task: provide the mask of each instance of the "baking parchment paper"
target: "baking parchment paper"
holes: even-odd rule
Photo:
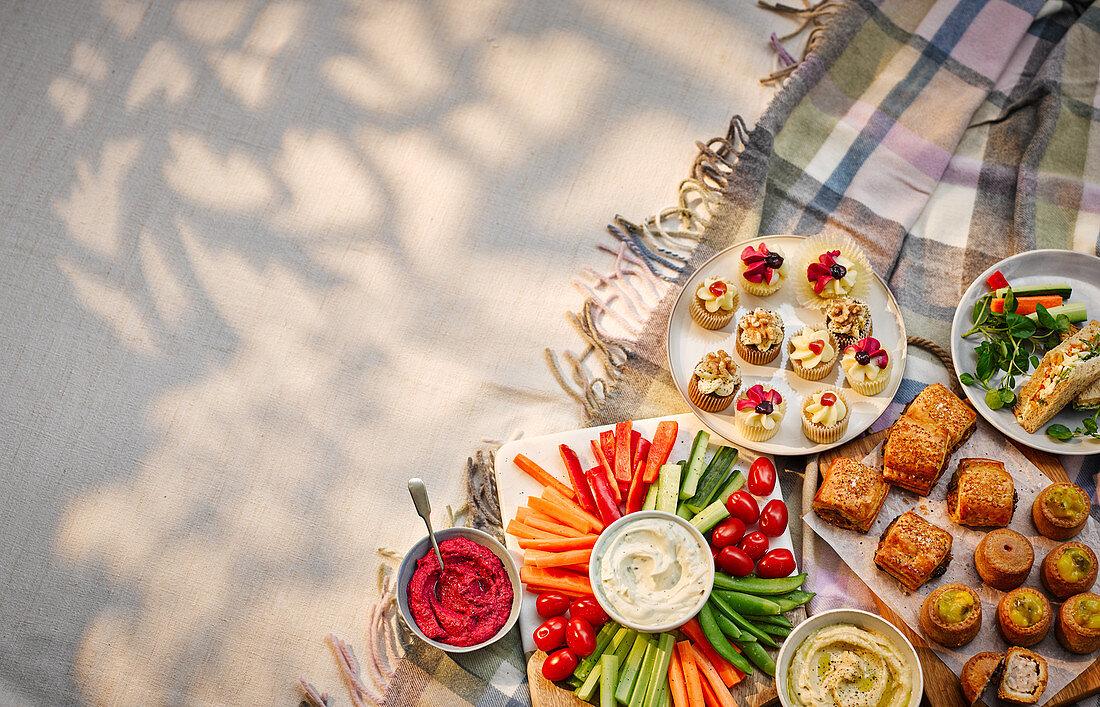
[[[1039,535],[1031,517],[1031,507],[1038,494],[1052,481],[991,426],[979,418],[974,435],[953,454],[947,470],[929,496],[923,497],[893,486],[875,523],[866,535],[838,528],[824,522],[811,510],[803,516],[807,524],[829,544],[870,589],[906,622],[913,631],[923,637],[956,676],[970,657],[981,651],[1004,651],[1007,647],[996,626],[996,606],[1004,593],[983,583],[974,565],[973,557],[975,548],[988,529],[975,529],[954,524],[947,515],[946,500],[948,480],[962,458],[986,458],[1002,461],[1013,478],[1020,499],[1009,527],[1029,538],[1035,552],[1035,563],[1024,586],[1036,587],[1047,596],[1056,615],[1060,606],[1043,588],[1040,581],[1040,566],[1049,551],[1061,543]],[[927,583],[915,592],[910,592],[895,579],[874,565],[874,556],[880,535],[894,518],[910,509],[953,535],[952,556],[946,574]],[[932,642],[919,627],[919,611],[926,596],[938,587],[951,582],[963,583],[975,589],[982,601],[982,626],[977,638],[956,650]],[[1044,657],[1048,664],[1048,685],[1038,705],[1044,704],[1092,664],[1098,655],[1074,655],[1063,649],[1056,639],[1053,624],[1048,636],[1031,649]],[[1100,527],[1091,517],[1081,533],[1073,539],[1100,551]],[[863,463],[878,468],[882,466],[882,444],[863,459]],[[999,705],[994,684],[984,698],[987,705]]]

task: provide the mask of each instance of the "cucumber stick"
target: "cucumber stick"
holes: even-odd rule
[[[719,501],[715,501],[701,511],[696,515],[690,521],[701,533],[705,533],[721,521],[730,515],[723,502]]]
[[[742,471],[738,470],[723,485],[716,495],[714,500],[721,500],[724,504],[731,495],[742,488],[746,482],[746,476]]]
[[[657,482],[649,485],[643,505],[642,510],[655,510],[657,506],[659,488]]]
[[[667,464],[660,467],[657,484],[653,484],[659,489],[655,509],[671,513],[675,513],[677,509],[678,497],[682,472],[682,466],[678,464]]]
[[[1057,295],[1062,297],[1063,301],[1068,300],[1072,293],[1072,287],[1065,283],[1050,283],[1052,284],[1017,287],[1011,288],[1015,297],[1051,295]],[[999,288],[994,293],[994,297],[999,298],[1005,298],[1009,288]]]
[[[702,473],[705,453],[710,436],[708,432],[701,430],[696,435],[689,458],[687,468],[682,480],[679,495],[680,499],[689,499],[695,495],[699,479]]]
[[[1083,321],[1088,318],[1086,305],[1082,303],[1067,303],[1047,310],[1052,317],[1056,317],[1060,314],[1065,314],[1071,323],[1075,323]],[[1039,318],[1037,313],[1023,315],[1037,323]]]
[[[685,502],[689,509],[698,512],[707,506],[713,499],[728,477],[730,469],[737,458],[738,452],[737,448],[722,446],[716,453],[704,471],[698,483],[695,495]]]
[[[615,707],[615,700],[614,693],[617,682],[619,661],[618,656],[613,654],[605,654],[601,658],[600,668],[602,669],[602,673],[600,683],[600,707]],[[587,701],[589,698],[581,697]]]

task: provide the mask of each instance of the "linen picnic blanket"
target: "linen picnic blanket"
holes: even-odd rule
[[[705,142],[674,206],[642,221],[617,217],[609,227],[616,247],[604,247],[615,259],[605,274],[591,273],[579,284],[590,294],[580,312],[569,315],[583,341],[579,351],[547,351],[548,360],[564,388],[583,406],[585,422],[592,425],[686,411],[666,366],[664,342],[667,320],[676,292],[697,265],[728,244],[762,234],[847,233],[862,246],[899,301],[909,332],[947,347],[951,317],[964,287],[987,266],[1013,253],[1036,248],[1062,248],[1100,254],[1100,4],[1006,0],[857,0],[819,5],[805,12],[832,16],[813,47],[752,131],[734,117],[727,135]],[[466,659],[413,645],[393,665],[397,672],[381,686],[380,700],[390,704],[525,704],[527,697],[519,641],[510,639]],[[830,550],[805,533],[803,563],[814,567],[815,610],[870,600],[867,591]],[[489,456],[470,461],[471,514],[474,526],[499,527]],[[872,429],[882,429],[926,382],[950,380],[938,363],[914,355],[891,408]],[[1071,477],[1095,496],[1098,459],[1066,462]],[[794,518],[800,515],[802,485],[799,473],[786,473],[780,478]],[[817,475],[813,460],[787,459],[785,468]]]

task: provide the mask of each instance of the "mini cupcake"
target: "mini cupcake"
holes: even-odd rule
[[[693,320],[705,329],[716,330],[728,325],[732,320],[739,301],[739,295],[736,289],[725,279],[713,277],[706,279],[697,287],[690,306],[690,314]]]
[[[798,281],[799,299],[804,306],[814,307],[826,305],[830,300],[841,297],[861,298],[866,294],[873,274],[866,256],[850,237],[842,236],[823,235],[808,239],[802,246]]]
[[[738,322],[735,343],[736,352],[746,362],[757,365],[767,364],[776,358],[780,350],[784,335],[783,321],[779,314],[762,308],[756,308],[740,318]]]
[[[742,266],[741,287],[748,293],[758,296],[768,296],[779,290],[785,279],[787,270],[783,252],[777,247],[770,247],[762,241],[757,247],[747,246],[741,253]]]
[[[779,392],[757,383],[745,391],[737,401],[735,421],[738,430],[748,439],[754,441],[764,441],[776,435],[785,412],[786,404]]]
[[[870,308],[864,300],[847,297],[839,297],[831,300],[825,305],[824,310],[826,329],[834,335],[838,344],[841,349],[854,344],[859,340],[871,336],[873,332],[873,326]]]
[[[822,443],[832,443],[841,438],[846,431],[850,417],[850,410],[847,399],[839,389],[827,388],[813,393],[804,400],[802,408],[802,429],[806,437],[815,442]]]
[[[804,327],[801,332],[792,337],[788,343],[788,352],[792,367],[796,374],[803,379],[814,381],[819,380],[831,373],[835,365],[837,357],[836,339],[829,332],[811,327]]]
[[[739,368],[727,352],[720,350],[713,353],[707,353],[694,369],[689,384],[689,399],[698,407],[709,412],[717,412],[729,407],[741,383],[741,377]]]
[[[891,360],[876,338],[865,338],[844,349],[841,365],[848,383],[858,392],[864,395],[874,395],[883,391],[890,377]]]

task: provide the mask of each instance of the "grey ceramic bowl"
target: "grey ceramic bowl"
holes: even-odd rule
[[[407,588],[410,580],[416,569],[417,561],[431,551],[430,539],[426,536],[416,543],[405,556],[399,568],[397,580],[398,591],[397,596],[399,612],[414,634],[427,643],[446,652],[457,653],[471,652],[492,644],[508,633],[518,620],[522,598],[522,589],[519,578],[519,572],[515,561],[507,549],[493,537],[485,532],[469,528],[450,528],[434,532],[439,543],[449,538],[463,537],[489,549],[501,560],[513,588],[513,599],[508,618],[500,630],[488,640],[469,646],[455,646],[428,638],[417,625],[411,613],[408,602]]]

